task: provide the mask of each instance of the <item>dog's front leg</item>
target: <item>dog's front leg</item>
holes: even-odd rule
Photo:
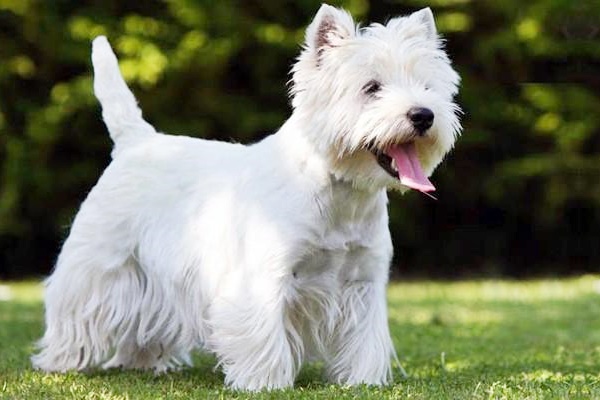
[[[302,357],[302,345],[290,324],[286,322],[284,294],[285,285],[277,277],[263,275],[234,279],[238,282],[229,285],[210,307],[210,321],[211,331],[208,346],[218,356],[219,364],[223,369],[226,383],[233,388],[247,390],[276,389],[292,386],[298,371]]]
[[[392,341],[389,332],[386,305],[386,281],[377,281],[355,280],[343,282],[340,303],[340,316],[335,333],[328,364],[328,371],[330,379],[341,384],[387,384],[391,376],[391,360],[395,355]]]

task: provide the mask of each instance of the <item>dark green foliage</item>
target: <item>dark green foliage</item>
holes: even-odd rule
[[[296,2],[171,0],[134,1],[0,0],[0,277],[48,273],[76,209],[108,163],[111,145],[92,94],[89,55],[91,38],[106,33],[119,54],[124,75],[133,88],[149,120],[165,132],[250,143],[277,129],[291,111],[286,97],[288,73],[302,41],[304,28],[319,7],[319,1]],[[440,30],[448,40],[447,48],[464,80],[459,100],[464,109],[464,133],[452,155],[433,177],[440,201],[434,202],[415,193],[391,198],[391,222],[397,253],[396,273],[453,276],[467,273],[516,275],[593,270],[600,260],[600,66],[599,3],[562,0],[504,1],[447,0],[370,2],[366,0],[348,0],[341,3],[360,20],[380,21],[430,5],[434,10]]]

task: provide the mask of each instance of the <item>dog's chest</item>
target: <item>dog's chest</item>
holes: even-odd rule
[[[385,205],[381,208],[378,203],[348,202],[348,197],[335,199],[336,203],[323,207],[320,216],[321,223],[314,236],[303,250],[304,257],[295,267],[296,276],[303,277],[316,277],[324,275],[334,275],[349,278],[356,275],[361,266],[368,264],[368,257],[380,247],[379,241],[385,236],[385,232],[380,232],[383,228],[387,233],[387,224],[380,223],[386,217],[380,213],[385,212]]]
[[[345,226],[341,229],[333,229],[326,232],[317,240],[307,246],[304,250],[304,255],[294,268],[294,275],[297,279],[310,281],[330,278],[346,280],[360,279],[368,265],[369,254],[373,251],[374,245],[367,232],[368,227],[356,225],[352,226]]]
[[[346,224],[342,226],[338,226],[325,230],[321,236],[319,241],[316,245],[317,249],[329,253],[342,253],[351,252],[361,248],[366,248],[371,244],[371,240],[365,235],[370,228],[367,224]]]

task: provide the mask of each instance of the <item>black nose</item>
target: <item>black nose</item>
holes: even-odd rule
[[[407,115],[416,130],[422,135],[432,126],[434,118],[434,113],[430,109],[422,107],[414,107],[408,110]]]

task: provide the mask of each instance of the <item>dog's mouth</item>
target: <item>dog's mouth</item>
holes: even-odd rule
[[[371,150],[375,156],[379,165],[390,175],[399,180],[401,184],[412,189],[425,193],[435,191],[435,188],[425,174],[423,170],[417,154],[415,143],[411,142],[393,145],[384,150]]]

